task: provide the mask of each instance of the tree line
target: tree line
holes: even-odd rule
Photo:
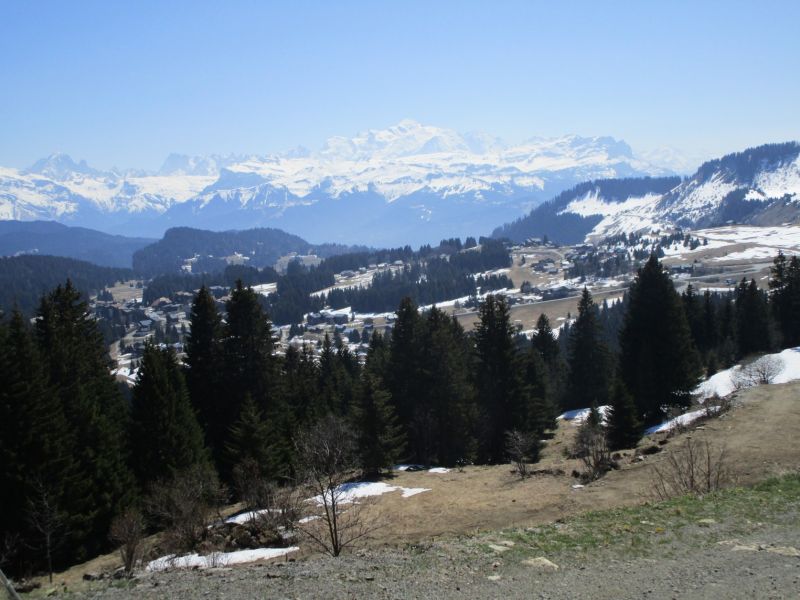
[[[744,280],[732,297],[678,292],[655,255],[639,271],[624,301],[601,312],[587,289],[582,292],[576,319],[557,336],[543,314],[529,340],[514,328],[506,299],[490,295],[479,307],[477,327],[470,333],[440,309],[420,312],[412,298],[401,300],[390,336],[373,335],[363,364],[345,345],[326,337],[318,355],[307,348],[276,354],[270,321],[256,293],[238,281],[222,314],[205,286],[194,297],[185,359],[181,362],[171,349],[150,344],[143,353],[137,382],[129,394],[114,383],[102,338],[84,300],[69,281],[43,297],[32,325],[16,310],[0,324],[0,481],[4,510],[0,512],[0,541],[17,551],[4,559],[12,571],[45,568],[45,555],[61,566],[106,550],[111,519],[186,471],[199,472],[210,482],[219,477],[238,498],[249,480],[289,483],[296,473],[296,436],[332,415],[349,425],[355,436],[362,477],[378,476],[400,460],[427,465],[492,464],[507,462],[509,433],[525,433],[527,459],[534,461],[560,410],[610,405],[606,432],[613,448],[631,447],[639,440],[644,425],[660,422],[672,407],[686,407],[705,368],[783,344],[800,344],[800,263],[780,255],[774,263],[769,296]],[[755,328],[765,321],[771,337],[755,334]],[[610,329],[619,329],[615,346],[609,343]]]

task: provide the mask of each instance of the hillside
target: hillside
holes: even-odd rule
[[[800,145],[796,141],[780,144],[767,144],[704,163],[690,178],[624,179],[591,182],[579,185],[534,209],[525,217],[495,229],[493,235],[519,241],[545,235],[562,243],[577,243],[623,233],[644,233],[679,227],[684,228],[713,227],[733,223],[759,225],[778,225],[797,222],[800,218]]]
[[[112,285],[116,282],[132,278],[132,270],[100,266],[87,262],[63,257],[28,255],[13,257],[0,257],[0,311],[8,312],[17,306],[24,314],[32,314],[38,306],[41,296],[70,279],[75,287],[86,297]]]
[[[71,227],[52,221],[0,221],[0,256],[13,256],[21,254],[35,254],[61,256],[91,262],[103,266],[126,268],[131,268],[134,253],[155,240],[144,238],[136,238],[109,234],[81,227]]]
[[[82,582],[82,575],[115,568],[117,555],[106,556],[56,576],[54,589],[68,589],[74,598],[188,598],[204,592],[242,599],[255,593],[281,596],[289,593],[314,598],[341,598],[382,594],[395,598],[442,596],[527,598],[533,586],[546,598],[569,598],[590,595],[597,598],[671,597],[677,584],[692,597],[786,597],[797,581],[794,566],[800,553],[800,533],[795,516],[800,503],[800,491],[796,471],[800,451],[796,446],[767,443],[763,440],[793,439],[800,430],[800,409],[795,401],[800,383],[751,387],[737,394],[737,407],[719,419],[708,420],[695,430],[669,437],[660,434],[639,444],[641,449],[655,445],[660,451],[635,460],[633,453],[624,453],[622,468],[587,486],[578,488],[568,472],[579,463],[565,458],[562,451],[578,429],[572,422],[563,422],[538,466],[541,472],[522,482],[505,465],[438,472],[398,472],[389,484],[407,490],[423,490],[412,495],[391,491],[369,504],[384,520],[365,548],[333,560],[304,550],[291,559],[237,566],[225,564],[205,571],[181,570],[142,573],[124,587],[111,581]],[[653,467],[664,466],[689,438],[727,448],[731,479],[740,487],[699,497],[681,497],[652,505]]]
[[[304,254],[312,254],[323,258],[343,253],[364,250],[364,247],[351,247],[334,244],[312,244],[299,237],[278,229],[264,228],[217,232],[183,227],[178,227],[167,230],[162,239],[139,250],[133,255],[133,267],[136,272],[144,276],[152,276],[158,274],[179,272],[187,259],[202,258],[213,258],[218,264],[216,269],[205,269],[210,271],[221,270],[225,267],[225,258],[240,255],[237,261],[256,268],[271,267],[280,257],[291,253]]]

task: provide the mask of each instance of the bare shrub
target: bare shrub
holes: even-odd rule
[[[16,556],[18,554],[20,539],[18,534],[6,533],[1,540],[0,538],[0,568],[11,562]]]
[[[578,430],[572,452],[573,456],[581,459],[585,469],[582,474],[582,479],[586,481],[593,481],[598,479],[611,469],[613,464],[611,457],[611,452],[608,445],[605,428],[600,425],[594,424],[587,420]]]
[[[314,497],[311,501],[316,504],[316,511],[298,523],[299,530],[325,552],[334,557],[339,556],[343,550],[368,536],[376,527],[376,523],[371,523],[366,512],[369,501],[349,502],[347,496],[349,478],[358,466],[355,438],[351,428],[345,421],[333,415],[329,415],[299,434],[296,440],[296,448],[299,466],[299,473],[306,487]]]
[[[56,496],[48,485],[42,480],[37,478],[33,483],[31,496],[28,503],[28,520],[31,527],[39,539],[39,544],[34,547],[43,551],[45,555],[50,583],[52,583],[53,575],[53,554],[60,546],[66,533],[66,519],[58,504]]]
[[[727,453],[724,447],[717,448],[707,441],[698,442],[688,437],[679,450],[670,454],[662,465],[654,465],[653,472],[652,490],[655,497],[660,500],[686,494],[701,495],[719,489],[730,480],[730,473],[727,464]]]
[[[525,479],[529,474],[529,470],[528,466],[535,452],[538,439],[530,433],[517,430],[506,431],[506,451],[513,464],[515,472],[519,475],[521,479]]]
[[[247,459],[234,468],[233,475],[234,483],[238,496],[260,524],[272,529],[282,527],[289,531],[293,530],[295,524],[301,516],[302,510],[302,499],[296,487],[289,485],[280,485],[263,477],[259,464],[251,459]]]
[[[206,537],[209,523],[215,515],[219,517],[219,509],[227,497],[224,487],[220,485],[215,474],[209,469],[194,467],[154,486],[146,500],[146,508],[157,524],[165,528],[164,541],[167,551],[180,552],[192,550]]]
[[[109,536],[112,542],[120,544],[119,552],[123,562],[125,573],[131,575],[142,554],[142,542],[146,528],[145,518],[139,510],[131,508],[118,515],[112,522]]]
[[[779,357],[772,355],[766,355],[734,371],[732,378],[734,388],[738,390],[759,385],[772,383],[776,377],[780,374],[784,367],[784,363]]]
[[[244,503],[246,508],[253,510],[260,508],[265,507],[271,495],[273,484],[263,476],[261,467],[257,461],[249,457],[244,460],[235,466],[232,472],[234,488],[238,497]]]

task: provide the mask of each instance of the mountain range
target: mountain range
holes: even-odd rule
[[[261,226],[278,227],[311,240],[386,246],[434,242],[446,237],[485,234],[488,224],[510,221],[563,190],[591,179],[670,175],[671,154],[661,165],[635,156],[628,144],[610,137],[582,137],[534,138],[514,146],[481,132],[464,134],[407,120],[386,129],[368,131],[351,138],[333,136],[316,153],[300,147],[286,153],[266,156],[169,156],[157,172],[100,170],[57,153],[25,169],[0,168],[0,219],[26,220],[45,219],[127,235],[159,237],[170,227],[187,226],[218,230],[241,229]]]
[[[677,177],[627,178],[589,181],[578,185],[535,208],[526,216],[495,229],[493,235],[518,241],[546,235],[560,243],[576,243],[595,240],[621,233],[662,231],[678,227],[687,229],[718,226],[730,223],[762,225],[777,225],[800,222],[800,145],[796,142],[763,145],[706,162],[690,177],[682,179]]]

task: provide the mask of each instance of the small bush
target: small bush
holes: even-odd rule
[[[611,458],[611,453],[607,440],[605,428],[601,425],[593,423],[588,419],[579,428],[572,451],[573,456],[580,458],[584,466],[584,470],[580,478],[585,481],[593,481],[598,479],[614,467],[614,463]]]
[[[660,500],[687,494],[701,495],[719,489],[730,480],[730,473],[727,464],[727,455],[724,447],[716,448],[709,441],[699,442],[687,437],[681,449],[669,455],[662,465],[654,465],[652,488],[654,496]]]
[[[514,467],[514,471],[519,475],[521,479],[525,479],[529,474],[528,464],[533,462],[533,458],[538,452],[538,440],[534,435],[528,432],[522,432],[518,430],[506,431],[506,451],[510,458]]]
[[[224,487],[220,485],[214,472],[205,468],[195,467],[155,485],[146,500],[146,510],[157,525],[164,527],[164,544],[169,552],[181,552],[193,550],[206,536],[208,532],[207,526],[214,516],[220,518],[219,509],[228,497]]]
[[[780,358],[770,355],[766,355],[746,365],[735,371],[732,378],[734,386],[737,390],[758,385],[769,384],[780,374],[784,367],[784,363]]]
[[[127,509],[112,521],[109,536],[112,542],[120,544],[120,553],[126,574],[130,575],[141,557],[142,550],[141,545],[146,527],[146,521],[141,512],[135,509]]]

